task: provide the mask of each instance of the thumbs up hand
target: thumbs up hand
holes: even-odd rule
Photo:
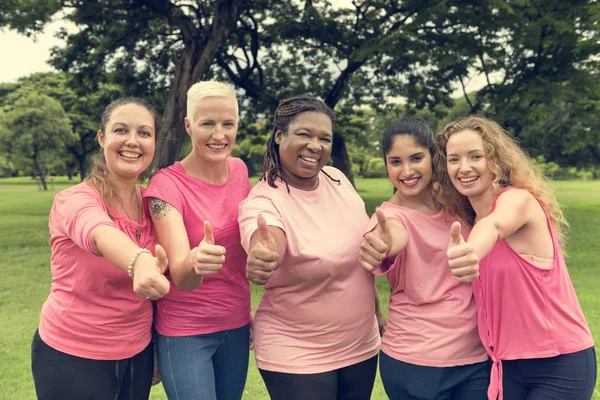
[[[263,216],[259,215],[257,219],[259,239],[251,249],[250,249],[247,260],[246,275],[249,280],[255,284],[260,285],[266,284],[278,266],[279,255],[276,242],[270,231],[266,222]]]
[[[204,237],[198,246],[191,250],[188,256],[188,263],[199,276],[207,276],[217,274],[222,267],[225,260],[225,256],[226,250],[224,246],[215,245],[215,242],[212,227],[209,221],[204,221]]]
[[[144,252],[138,256],[134,265],[134,276],[133,283],[134,291],[141,297],[148,299],[156,300],[161,298],[169,292],[170,288],[170,284],[168,280],[164,275],[168,265],[168,261],[165,250],[158,243],[155,248],[156,258]]]
[[[450,232],[450,240],[447,251],[448,263],[452,273],[461,283],[468,283],[479,277],[479,258],[474,249],[470,244],[466,243],[461,233],[461,224],[457,221],[452,224]]]
[[[363,267],[369,271],[372,271],[379,267],[387,255],[392,243],[392,238],[389,227],[384,214],[380,209],[375,210],[378,223],[375,229],[365,235],[361,245],[360,256],[360,262]]]

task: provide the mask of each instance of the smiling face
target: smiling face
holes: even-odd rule
[[[391,148],[385,155],[388,175],[389,179],[397,190],[398,194],[404,197],[417,196],[421,195],[425,190],[430,190],[432,181],[432,158],[428,148],[417,143],[413,136],[409,135],[399,134],[394,137]]]
[[[137,179],[141,173],[147,169],[152,161],[155,150],[155,127],[154,118],[151,112],[140,104],[128,103],[117,107],[113,109],[103,131],[98,132],[97,139],[103,150],[106,161],[106,165],[111,174],[126,179]]]
[[[192,120],[185,117],[185,126],[187,133],[191,136],[193,149],[196,155],[207,161],[214,162],[223,162],[229,157],[236,140],[238,125],[235,100],[227,97],[206,97],[199,100]]]
[[[453,134],[449,137],[446,148],[447,169],[450,180],[458,192],[467,197],[473,197],[478,196],[493,188],[492,184],[493,180],[493,174],[490,169],[484,144],[481,134],[473,130],[467,129]]]
[[[278,131],[275,136],[275,142],[279,144],[279,153],[282,167],[281,176],[290,185],[302,189],[315,188],[318,182],[318,174],[326,164],[332,151],[333,131],[333,125],[329,116],[325,113],[309,111],[298,114],[290,124],[286,133]]]

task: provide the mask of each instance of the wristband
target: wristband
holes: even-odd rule
[[[134,278],[133,267],[137,259],[141,254],[146,253],[151,255],[151,253],[148,249],[142,248],[138,248],[134,253],[130,259],[129,264],[128,262],[127,272],[130,278],[132,279]]]

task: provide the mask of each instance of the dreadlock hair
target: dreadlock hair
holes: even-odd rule
[[[335,124],[335,113],[322,101],[315,97],[307,95],[303,95],[285,99],[280,101],[274,115],[272,133],[267,143],[267,151],[264,158],[262,173],[260,180],[266,180],[270,186],[276,188],[275,180],[279,177],[286,185],[289,194],[289,186],[287,182],[280,174],[282,168],[279,151],[279,144],[276,143],[275,138],[277,132],[281,131],[283,135],[287,134],[290,123],[294,121],[298,115],[304,112],[315,112],[322,113],[328,116],[332,123],[333,128]],[[341,184],[340,180],[334,178],[322,170],[320,171],[337,184]]]

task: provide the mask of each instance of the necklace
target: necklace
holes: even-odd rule
[[[136,206],[137,215],[137,219],[134,221],[129,214],[124,206],[124,205],[121,201],[121,204],[122,208],[125,212],[129,220],[136,222],[138,225],[140,222],[140,205],[138,195],[138,190],[136,186],[135,190]],[[141,237],[141,232],[139,228],[136,228],[135,233],[136,240],[139,244]]]

